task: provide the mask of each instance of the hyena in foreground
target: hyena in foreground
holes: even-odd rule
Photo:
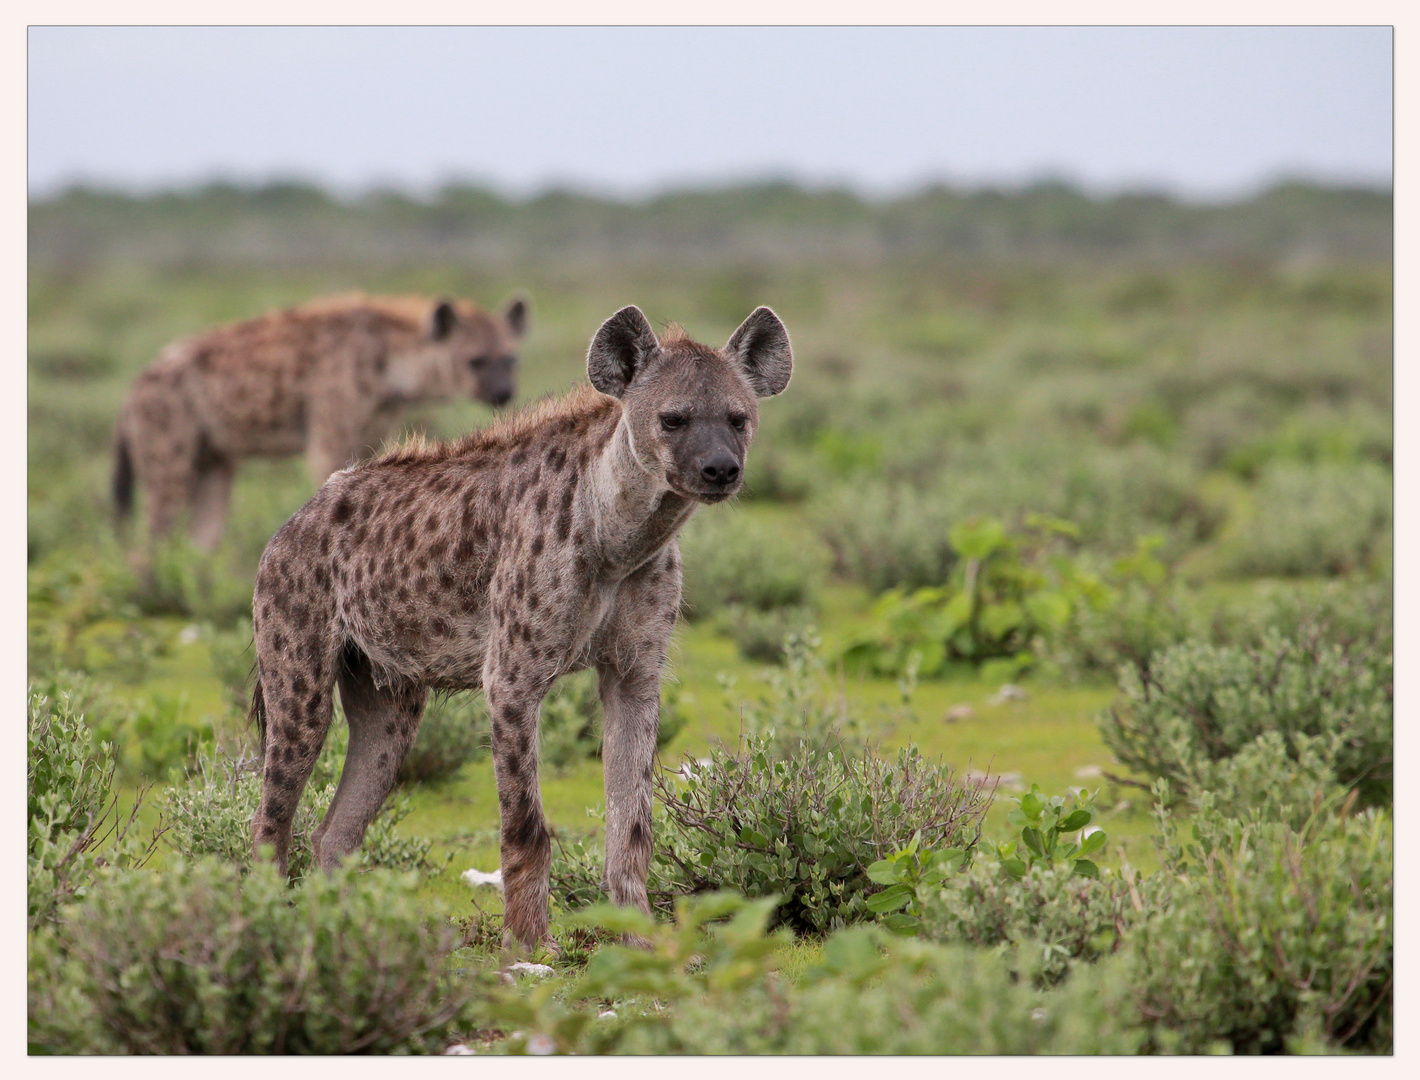
[[[485,313],[466,301],[371,297],[355,294],[335,297],[218,328],[170,345],[135,382],[116,425],[113,490],[120,523],[131,513],[135,482],[146,488],[150,547],[172,530],[182,509],[192,510],[192,540],[208,551],[216,547],[224,526],[236,464],[241,458],[305,453],[315,483],[373,449],[388,432],[403,405],[471,396],[497,407],[514,396],[515,345],[527,329],[527,303],[517,298],[500,315]]]
[[[738,490],[758,418],[756,398],[781,393],[793,370],[789,336],[778,316],[761,306],[718,351],[690,340],[674,327],[659,341],[639,308],[626,307],[601,325],[587,353],[588,386],[446,445],[415,444],[337,474],[272,538],[259,567],[253,605],[258,676],[252,710],[263,735],[264,772],[261,802],[252,824],[254,847],[269,845],[284,869],[296,806],[331,722],[333,684],[338,684],[351,733],[337,794],[312,840],[316,861],[327,869],[359,846],[411,746],[429,690],[483,688],[489,702],[499,803],[506,938],[531,946],[547,939],[550,847],[537,778],[539,705],[557,676],[595,666],[605,718],[603,754],[607,816],[604,885],[613,901],[649,911],[645,880],[651,849],[651,785],[662,671],[682,589],[677,533],[699,504],[722,502]]]

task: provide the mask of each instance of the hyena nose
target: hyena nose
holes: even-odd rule
[[[492,396],[490,403],[495,407],[499,407],[505,405],[514,397],[513,390],[505,388],[495,392]]]
[[[713,484],[724,486],[734,482],[740,476],[740,467],[737,461],[728,455],[724,455],[713,459],[705,464],[701,470],[702,477],[707,481]]]

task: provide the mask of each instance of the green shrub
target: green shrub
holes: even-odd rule
[[[179,531],[164,540],[157,548],[153,561],[151,582],[135,592],[133,599],[143,613],[149,615],[171,615],[211,622],[219,626],[231,627],[251,618],[253,574],[233,571],[223,559],[196,548],[184,533]]]
[[[1256,512],[1243,525],[1227,551],[1227,569],[1240,576],[1285,576],[1336,575],[1387,563],[1392,527],[1392,475],[1383,467],[1368,463],[1355,466],[1324,464],[1313,467],[1279,463],[1262,470],[1255,493]]]
[[[226,863],[207,861],[169,865],[162,873],[134,872],[115,875],[96,887],[62,925],[31,940],[28,1004],[30,1048],[66,1054],[436,1053],[449,1043],[473,985],[447,980],[441,969],[456,936],[446,919],[430,915],[411,878],[343,870],[330,877],[312,874],[294,893],[268,866],[245,873]]]
[[[799,931],[819,933],[872,916],[866,900],[880,888],[868,877],[867,868],[921,834],[921,844],[935,848],[974,846],[991,799],[982,781],[960,783],[949,769],[925,760],[915,748],[903,749],[892,760],[803,743],[782,760],[774,760],[763,740],[749,739],[738,754],[715,748],[707,762],[687,762],[681,772],[656,777],[655,842],[647,885],[654,907],[669,913],[676,897],[724,889],[750,897],[779,896],[773,920]],[[600,897],[600,854],[581,842],[564,848],[553,861],[553,889],[565,907],[580,907]]]
[[[61,906],[88,893],[103,866],[142,866],[151,856],[162,829],[156,830],[146,844],[140,841],[134,827],[144,794],[140,791],[125,819],[114,786],[116,763],[113,745],[104,741],[95,746],[90,729],[69,694],[59,691],[48,697],[31,686],[27,697],[27,871],[28,919],[31,930],[59,917]]]
[[[246,717],[250,706],[255,677],[256,663],[251,619],[239,618],[230,628],[209,623],[202,628],[208,641],[209,655],[214,675],[222,685],[227,705],[234,716]]]
[[[692,519],[681,535],[684,568],[683,606],[691,619],[703,619],[731,603],[766,612],[783,606],[810,604],[823,569],[813,546],[797,543],[771,524],[745,515],[702,514]]]
[[[164,795],[164,808],[173,823],[169,841],[174,850],[191,860],[212,856],[245,867],[252,862],[251,822],[261,799],[261,764],[259,758],[234,758],[214,749],[201,754],[183,782],[173,785]],[[344,723],[335,722],[298,806],[288,856],[289,875],[294,879],[307,877],[312,867],[311,838],[333,799],[349,733]],[[397,792],[389,798],[367,832],[359,854],[360,867],[432,873],[440,869],[429,860],[432,841],[399,836],[397,826],[412,810],[408,796]]]
[[[1351,1050],[1390,1054],[1392,1045],[1393,975],[1393,872],[1392,825],[1387,814],[1375,809],[1353,817],[1328,813],[1314,815],[1300,831],[1278,822],[1244,823],[1222,817],[1206,803],[1193,821],[1194,842],[1179,845],[1166,818],[1160,822],[1166,865],[1146,916],[1131,934],[1131,947],[1137,956],[1136,995],[1141,1011],[1155,1022],[1152,1041],[1158,1048],[1186,1053],[1205,1052],[1219,1042],[1236,1053],[1277,1052],[1291,1040],[1318,1029],[1329,1041]]]
[[[559,678],[542,702],[539,735],[539,751],[542,764],[558,774],[581,762],[600,755],[602,716],[596,671],[588,670]]]
[[[1096,578],[1086,574],[1060,549],[1063,538],[1079,537],[1078,530],[1067,522],[1032,515],[1019,533],[1011,533],[998,518],[982,518],[958,523],[949,530],[948,541],[961,561],[946,585],[905,594],[893,589],[878,599],[866,624],[851,637],[842,654],[848,663],[882,674],[901,674],[914,660],[922,676],[941,675],[953,662],[1007,661],[1006,677],[1034,663],[1045,639],[1063,630],[1077,604],[1103,603],[1108,594]]]
[[[942,585],[957,564],[957,555],[948,538],[950,528],[963,516],[955,500],[906,485],[859,484],[829,491],[812,506],[811,513],[819,533],[832,553],[834,572],[877,593],[894,587],[908,589]]]
[[[734,676],[720,676],[727,704],[737,715],[741,737],[759,741],[771,758],[778,760],[797,753],[804,746],[819,748],[835,747],[853,756],[864,752],[870,739],[878,734],[858,713],[850,709],[841,679],[830,679],[819,639],[810,629],[801,634],[790,632],[781,641],[779,667],[763,672],[767,690],[751,700],[738,697]],[[909,702],[915,682],[915,674],[911,673],[898,682],[904,705]]]
[[[398,776],[400,783],[428,783],[452,777],[465,763],[486,758],[490,748],[491,726],[486,700],[480,692],[462,692],[450,694],[434,694],[426,705],[415,740],[401,765]]]
[[[1289,759],[1305,772],[1328,769],[1337,784],[1358,788],[1365,805],[1390,802],[1393,741],[1392,656],[1328,644],[1316,636],[1296,642],[1268,633],[1257,648],[1219,647],[1189,642],[1158,653],[1143,670],[1122,669],[1118,702],[1099,719],[1102,736],[1119,761],[1150,776],[1167,778],[1177,791],[1193,795],[1253,776],[1262,790],[1229,792],[1234,801],[1271,799],[1266,773],[1223,764],[1265,736],[1284,745]]]
[[[596,671],[589,670],[561,677],[544,699],[541,711],[539,741],[541,761],[555,772],[562,772],[585,760],[601,758],[603,718]],[[684,726],[687,719],[678,707],[679,692],[674,684],[668,683],[663,686],[657,738],[657,750],[669,744]]]
[[[1257,648],[1269,633],[1297,640],[1315,640],[1338,646],[1352,653],[1390,653],[1393,645],[1394,583],[1388,576],[1377,580],[1345,579],[1316,582],[1256,582],[1247,593],[1214,605],[1194,619],[1195,635],[1213,644]]]
[[[1029,944],[1035,947],[1028,955],[1032,966],[1029,975],[1044,985],[1055,984],[1069,972],[1076,961],[1091,962],[1117,951],[1133,914],[1124,882],[1108,871],[1096,878],[1077,875],[1066,864],[1038,861],[1020,876],[1006,872],[998,856],[986,850],[958,874],[949,875],[938,889],[923,892],[921,919],[923,937],[984,947]]]
[[[560,994],[551,981],[535,988],[496,988],[485,1007],[504,1027],[518,1030],[503,1048],[514,1053],[731,1054],[921,1054],[1134,1053],[1144,1033],[1130,1006],[1129,986],[1122,964],[1082,969],[1055,990],[1042,992],[1015,978],[1011,957],[899,938],[863,926],[837,932],[825,940],[822,953],[793,983],[781,978],[774,968],[786,941],[763,930],[774,903],[713,894],[678,904],[676,925],[654,924],[623,909],[592,909],[578,919],[642,935],[652,943],[650,952],[609,945],[593,956],[584,973]],[[597,1018],[605,1000],[614,1003],[616,1018]]]
[[[810,633],[810,629],[817,621],[815,614],[811,608],[804,606],[787,606],[766,611],[731,603],[721,610],[716,620],[717,628],[735,642],[742,657],[764,663],[781,664],[785,659],[785,638],[791,634],[800,637]]]
[[[1314,403],[1292,415],[1263,436],[1239,444],[1226,456],[1228,469],[1247,479],[1254,479],[1264,467],[1274,461],[1311,465],[1326,463],[1352,465],[1367,460],[1389,467],[1393,454],[1393,435],[1390,413],[1366,402],[1353,400],[1340,407],[1328,404]]]

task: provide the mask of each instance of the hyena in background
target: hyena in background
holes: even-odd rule
[[[207,551],[216,547],[224,527],[237,460],[304,452],[315,484],[375,448],[406,404],[472,397],[498,407],[513,398],[516,345],[527,329],[527,303],[515,298],[501,314],[486,313],[465,301],[373,297],[351,293],[220,327],[170,345],[134,383],[116,426],[113,489],[120,525],[131,514],[135,482],[146,489],[150,548],[173,529],[182,510],[190,508],[192,540]]]
[[[549,836],[539,792],[539,705],[557,676],[595,666],[605,717],[603,756],[607,814],[604,884],[613,901],[649,911],[645,881],[651,850],[651,783],[663,666],[681,595],[681,565],[676,535],[699,504],[723,502],[738,490],[758,418],[756,398],[780,393],[790,380],[792,360],[788,331],[768,307],[755,310],[720,350],[695,343],[674,327],[659,341],[639,308],[627,306],[604,323],[590,343],[587,386],[446,445],[414,444],[336,474],[270,541],[258,570],[253,607],[258,677],[252,707],[263,741],[264,789],[252,825],[254,847],[269,845],[284,869],[296,806],[331,722],[333,685],[338,684],[349,726],[349,747],[335,798],[312,840],[316,861],[325,869],[358,848],[413,741],[429,690],[483,688],[489,702],[500,813],[506,936],[530,947],[548,939]]]

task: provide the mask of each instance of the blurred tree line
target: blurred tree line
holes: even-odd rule
[[[936,259],[1043,264],[1123,260],[1158,264],[1221,260],[1388,261],[1392,252],[1393,197],[1390,191],[1285,181],[1247,199],[1203,205],[1147,193],[1093,197],[1066,183],[1051,181],[1011,190],[928,187],[900,197],[873,201],[843,189],[806,189],[781,180],[704,190],[679,190],[627,202],[559,189],[516,200],[476,186],[448,185],[425,199],[387,189],[344,200],[308,183],[281,181],[247,187],[225,182],[140,196],[82,186],[29,203],[29,255],[32,269],[78,272],[95,263],[136,263],[177,268],[220,265],[294,268],[359,261],[387,265],[423,260],[503,266],[556,261],[581,268],[607,258],[680,264],[751,263],[774,266],[828,261],[857,266]]]

